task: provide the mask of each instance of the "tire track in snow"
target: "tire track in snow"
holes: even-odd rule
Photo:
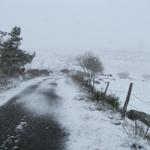
[[[22,149],[29,150],[61,150],[65,148],[65,142],[67,137],[67,133],[64,128],[60,126],[60,125],[53,115],[50,116],[46,114],[42,115],[30,112],[25,106],[24,108],[24,103],[21,102],[24,97],[28,102],[33,100],[32,94],[37,92],[40,94],[35,97],[34,101],[36,104],[36,98],[41,95],[45,95],[46,96],[41,98],[41,105],[43,100],[49,97],[49,101],[52,101],[58,99],[57,95],[52,90],[51,93],[41,93],[38,91],[43,91],[42,87],[41,85],[45,82],[40,82],[40,83],[30,86],[24,90],[24,91],[10,99],[6,104],[1,107],[0,108],[0,150],[24,150]],[[37,106],[37,111],[39,106],[35,105]],[[29,98],[27,100],[26,97],[27,97]]]

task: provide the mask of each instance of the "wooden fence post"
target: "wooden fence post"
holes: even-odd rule
[[[106,96],[109,86],[110,82],[107,82],[107,84],[104,94],[104,96]]]
[[[127,107],[129,103],[130,98],[133,86],[133,83],[130,83],[129,89],[127,95],[124,105],[122,111],[122,115],[123,119],[124,119],[126,115]]]

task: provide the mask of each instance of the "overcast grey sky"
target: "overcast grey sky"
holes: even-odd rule
[[[0,0],[0,30],[9,31],[14,25],[22,27],[23,47],[27,49],[33,50],[40,49],[60,49],[58,50],[69,49],[73,50],[78,49],[86,49],[88,50],[105,48],[110,49],[150,49],[150,0]]]

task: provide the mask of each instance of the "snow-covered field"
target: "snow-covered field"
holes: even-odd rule
[[[47,68],[56,72],[54,80],[57,84],[56,90],[59,95],[62,99],[62,105],[57,111],[56,116],[58,120],[70,133],[69,137],[69,141],[67,142],[68,150],[128,150],[134,139],[127,135],[121,124],[119,125],[115,125],[114,122],[119,122],[123,123],[123,121],[118,120],[118,114],[111,114],[110,112],[106,112],[98,111],[93,103],[77,100],[81,93],[82,94],[78,88],[64,75],[58,72],[60,69],[65,68],[73,69],[77,68],[75,60],[75,56],[85,52],[77,51],[73,52],[69,52],[39,51],[33,63],[27,68]],[[99,51],[101,50],[93,52],[100,57],[104,65],[106,74],[112,74],[112,77],[102,77],[104,81],[97,85],[97,88],[104,89],[108,80],[110,82],[109,93],[113,93],[119,96],[121,102],[123,103],[126,97],[127,92],[128,88],[130,82],[133,82],[134,85],[130,103],[128,109],[132,108],[144,111],[150,114],[150,70],[148,70],[150,63],[150,52],[131,52],[127,51],[123,52],[119,51]],[[7,100],[23,90],[26,87],[43,80],[43,78],[39,78],[31,82],[22,83],[19,87],[5,92],[0,95],[0,105],[4,104]],[[123,72],[127,72],[128,74],[127,78],[122,79],[117,75]],[[150,148],[147,144],[143,143],[146,150]],[[139,142],[143,142],[141,139]]]
[[[92,51],[98,56],[99,56],[103,63],[105,68],[105,73],[108,74],[112,74],[112,77],[108,77],[102,78],[105,80],[99,86],[98,84],[98,88],[103,89],[106,87],[106,82],[108,81],[110,82],[109,93],[112,93],[119,97],[122,104],[124,103],[130,82],[133,82],[133,90],[130,102],[130,106],[128,108],[136,109],[150,113],[150,93],[149,95],[150,87],[150,70],[148,69],[150,65],[150,51],[140,51],[130,50],[132,51],[126,50],[122,51],[114,50],[113,51],[109,50],[94,50],[96,51]],[[63,68],[76,69],[77,65],[75,61],[75,57],[80,54],[82,54],[85,52],[80,50],[74,51],[63,51],[43,50],[44,51],[39,51],[37,52],[37,56],[34,61],[32,65],[28,67],[33,67],[46,68],[58,71]],[[128,74],[127,78],[121,79],[118,74],[123,73],[128,73]]]
[[[113,125],[108,117],[109,114],[101,112],[94,110],[92,111],[88,108],[92,106],[92,104],[88,104],[82,101],[76,101],[72,98],[79,94],[78,92],[73,90],[73,88],[67,86],[62,83],[60,83],[65,81],[60,81],[59,89],[58,91],[64,95],[64,99],[69,101],[65,101],[63,110],[65,110],[62,119],[63,117],[62,123],[66,125],[71,131],[70,140],[68,144],[69,146],[69,150],[89,150],[109,150],[113,150],[129,149],[129,145],[133,142],[126,134],[122,127]],[[122,105],[124,103],[130,82],[133,82],[133,89],[128,109],[134,109],[146,112],[150,114],[150,93],[149,95],[150,87],[150,70],[148,70],[150,63],[150,52],[134,51],[100,51],[94,51],[95,54],[99,56],[103,63],[105,68],[105,74],[112,74],[112,77],[97,77],[102,79],[101,84],[97,85],[97,88],[104,90],[108,81],[110,82],[109,93],[116,94],[120,99]],[[70,52],[60,52],[47,51],[43,52],[39,52],[39,56],[35,60],[32,67],[37,67],[38,64],[41,68],[45,67],[57,71],[63,68],[76,69],[77,65],[75,61],[75,57],[80,54],[85,53],[80,51]],[[124,73],[128,75],[124,78],[122,78],[118,75]],[[61,87],[65,87],[64,89]]]
[[[108,79],[106,79],[106,81],[110,81],[110,85],[109,90],[110,93],[113,93],[120,97],[120,102],[124,103],[130,82],[133,82],[133,89],[130,102],[129,109],[137,109],[141,111],[144,111],[150,114],[150,93],[149,95],[150,87],[150,70],[148,69],[150,65],[150,60],[149,55],[150,57],[150,52],[136,51],[127,51],[123,52],[104,52],[102,55],[102,59],[106,68],[106,73],[109,73],[113,75],[113,77]],[[126,78],[120,78],[118,74],[125,72],[129,74]]]

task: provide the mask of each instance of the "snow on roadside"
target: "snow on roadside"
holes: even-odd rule
[[[1,106],[8,102],[11,98],[15,96],[19,93],[21,92],[29,86],[34,85],[32,84],[36,84],[42,81],[43,80],[49,78],[47,77],[40,77],[26,81],[21,82],[23,83],[18,84],[18,86],[14,88],[8,90],[0,94],[0,106]]]
[[[76,99],[79,95],[80,93],[79,89],[75,87],[71,81],[70,82],[64,78],[60,78],[58,82],[59,82],[57,89],[59,93],[59,95],[63,96],[63,104],[61,112],[61,115],[59,116],[59,120],[62,124],[62,125],[68,129],[70,133],[69,140],[67,144],[68,150],[120,150],[129,149],[129,147],[125,147],[125,139],[127,139],[128,138],[123,129],[121,125],[114,125],[108,117],[109,113],[99,111],[95,109],[93,103],[90,103],[83,100],[80,101]],[[93,106],[92,110],[90,108]]]

